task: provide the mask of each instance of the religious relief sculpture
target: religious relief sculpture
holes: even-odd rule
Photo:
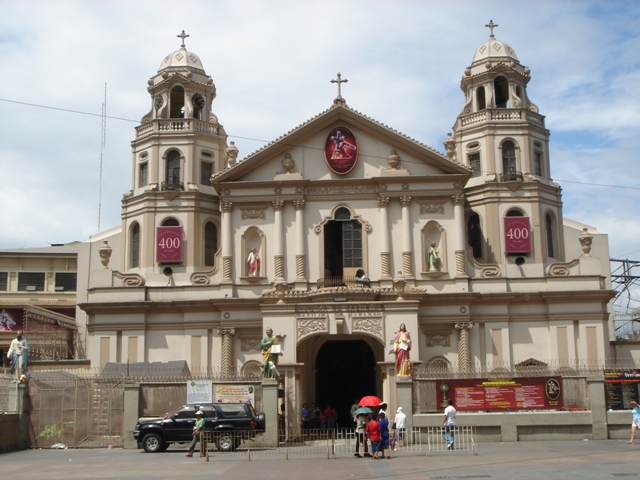
[[[442,263],[439,255],[439,251],[436,246],[436,242],[431,242],[430,247],[428,251],[428,271],[441,271],[442,267]]]
[[[262,340],[260,344],[263,358],[263,378],[278,378],[279,374],[277,370],[278,358],[280,351],[280,347],[277,342],[277,338],[273,335],[273,331],[271,328],[267,328],[266,335]]]
[[[406,329],[406,325],[402,323],[398,332],[396,332],[393,342],[393,348],[392,352],[396,355],[396,373],[400,376],[410,376],[412,372],[412,365],[410,361],[411,339],[409,332]]]
[[[252,248],[247,259],[247,268],[248,266],[247,274],[250,276],[258,276],[260,271],[260,257],[256,249],[257,248]]]

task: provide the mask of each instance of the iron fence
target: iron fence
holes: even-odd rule
[[[356,435],[354,429],[316,429],[302,430],[296,429],[284,430],[256,434],[254,438],[248,438],[245,432],[223,432],[205,431],[200,434],[200,456],[208,461],[212,457],[219,459],[243,459],[280,458],[286,460],[293,458],[324,458],[328,459],[361,456],[365,452],[369,452],[366,456],[371,457],[371,444],[367,440],[367,447],[361,444],[356,451]],[[389,448],[384,452],[384,458],[391,458],[412,455],[430,455],[442,452],[470,452],[477,456],[475,436],[475,426],[454,426],[454,445],[449,448],[440,428],[428,427],[416,427],[408,430],[404,436],[402,444],[399,443],[398,432],[394,430],[390,432]]]

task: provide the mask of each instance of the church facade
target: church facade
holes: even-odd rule
[[[396,367],[396,335],[403,323],[410,338],[412,368],[468,372],[478,368],[510,368],[515,365],[602,362],[609,357],[612,334],[609,303],[612,297],[606,234],[563,217],[561,187],[550,178],[549,134],[542,114],[526,93],[531,74],[508,45],[494,37],[492,23],[490,37],[477,48],[461,79],[461,110],[441,153],[351,108],[342,95],[340,74],[335,81],[339,94],[330,107],[239,162],[238,151],[213,109],[217,88],[198,57],[184,46],[167,56],[147,85],[150,107],[137,128],[132,145],[132,190],[122,198],[122,225],[93,237],[79,252],[78,283],[89,288],[78,292],[78,324],[86,327],[88,356],[97,368],[109,362],[163,362],[185,359],[192,372],[262,373],[261,341],[270,327],[282,351],[277,363],[288,409],[296,413],[304,402],[333,405],[347,411],[354,398],[373,393],[394,403],[397,374],[411,373]]]

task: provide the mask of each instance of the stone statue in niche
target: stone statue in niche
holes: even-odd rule
[[[441,271],[442,267],[442,263],[439,254],[439,250],[438,250],[435,242],[431,242],[430,247],[428,251],[427,257],[428,263],[428,271]]]

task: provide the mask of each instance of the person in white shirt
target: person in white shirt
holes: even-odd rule
[[[394,451],[397,451],[398,448],[404,446],[404,443],[406,431],[406,415],[403,411],[402,407],[398,407],[395,417],[394,422],[396,433],[396,440],[397,442]]]
[[[444,416],[442,424],[442,435],[443,439],[447,442],[447,450],[454,450],[454,442],[456,419],[456,414],[457,412],[453,405],[453,400],[448,398],[448,405],[444,411]]]
[[[10,347],[7,353],[7,357],[11,363],[11,373],[16,375],[17,381],[23,373],[23,365],[24,361],[23,356],[23,332],[18,330],[16,338],[11,341]]]

